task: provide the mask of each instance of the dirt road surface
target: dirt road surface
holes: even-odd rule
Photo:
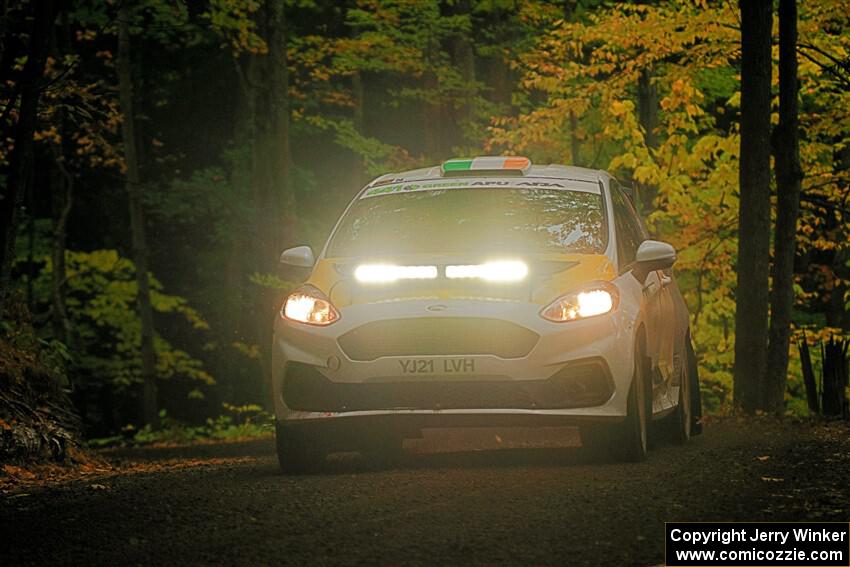
[[[667,521],[850,520],[850,434],[846,426],[727,420],[709,423],[704,434],[684,447],[660,446],[641,464],[596,463],[584,456],[573,430],[432,432],[421,440],[409,441],[402,461],[384,469],[354,454],[333,455],[322,474],[295,476],[279,475],[271,440],[178,448],[136,449],[107,453],[125,472],[37,488],[21,487],[0,497],[0,565],[283,565],[436,565],[657,565],[664,562],[663,523]]]

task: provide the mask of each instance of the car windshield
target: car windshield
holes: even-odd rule
[[[327,253],[328,257],[431,253],[482,253],[512,251],[528,252],[601,253],[607,241],[601,194],[574,190],[490,188],[467,188],[419,191],[361,198],[348,210],[334,234]]]

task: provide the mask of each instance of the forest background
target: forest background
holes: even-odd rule
[[[741,148],[741,13],[735,2],[665,0],[631,3],[585,0],[558,2],[491,0],[350,0],[345,2],[250,0],[168,1],[164,0],[45,2],[3,2],[0,63],[0,165],[5,186],[20,188],[13,228],[14,255],[0,281],[6,304],[2,320],[4,373],[29,364],[67,390],[89,438],[137,435],[144,424],[251,425],[268,405],[267,378],[271,324],[286,290],[307,274],[283,270],[276,259],[283,248],[304,243],[320,249],[338,215],[358,190],[377,174],[437,163],[451,157],[490,154],[524,154],[537,163],[561,163],[608,170],[629,186],[654,238],[672,243],[679,253],[675,272],[688,304],[707,412],[732,411],[738,239],[752,227],[739,225],[739,160]],[[798,5],[799,147],[803,178],[793,264],[793,340],[817,341],[850,333],[850,14],[841,0],[808,0]],[[792,415],[808,414],[799,357],[792,348],[783,408]],[[779,77],[772,73],[772,124],[779,123]],[[32,148],[15,135],[31,121]],[[773,60],[779,62],[778,25],[773,25]]]

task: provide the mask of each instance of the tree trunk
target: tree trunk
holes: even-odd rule
[[[512,80],[509,57],[507,46],[513,38],[513,34],[506,34],[505,30],[510,28],[510,15],[507,10],[502,8],[499,3],[493,3],[492,8],[486,11],[487,27],[495,31],[497,38],[489,55],[485,56],[483,60],[485,73],[487,77],[486,83],[490,85],[489,100],[499,106],[499,112],[504,113],[510,109],[512,102]]]
[[[254,223],[249,222],[233,228],[243,233],[241,237],[232,237],[228,243],[221,243],[226,249],[226,256],[223,265],[223,286],[227,297],[222,306],[222,317],[216,326],[223,347],[218,354],[217,372],[220,377],[217,381],[220,399],[231,401],[239,399],[236,393],[243,394],[245,390],[245,361],[229,347],[236,341],[252,342],[255,328],[252,308],[253,290],[245,275],[256,270],[251,254],[246,254],[254,240],[247,232]],[[252,159],[255,132],[256,64],[254,55],[234,56],[233,62],[238,86],[233,113],[233,125],[232,138],[237,157],[230,162],[229,182],[236,195],[250,195]],[[238,216],[239,221],[248,220]]]
[[[764,381],[767,349],[769,285],[770,223],[770,116],[772,60],[771,56],[772,0],[740,0],[742,28],[741,112],[739,237],[738,241],[734,386],[735,404],[745,412],[752,413],[763,406]]]
[[[67,313],[65,287],[67,277],[66,260],[67,226],[73,203],[74,175],[67,169],[66,152],[67,110],[61,106],[56,112],[56,118],[60,139],[59,143],[50,145],[55,166],[50,170],[50,185],[53,228],[51,255],[52,264],[51,283],[52,326],[54,338],[71,348],[72,334],[72,326]],[[68,9],[63,9],[59,17],[61,34],[51,33],[51,46],[52,54],[58,61],[64,53],[69,53],[71,44],[71,32]]]
[[[424,152],[428,160],[433,161],[441,158],[442,140],[442,127],[441,106],[437,100],[429,100],[427,97],[422,103],[423,136],[425,144]],[[428,69],[423,73],[422,82],[423,91],[429,95],[429,98],[432,94],[436,97],[439,87],[439,82],[435,71]]]
[[[0,316],[2,315],[3,307],[10,284],[11,268],[15,253],[15,243],[18,219],[17,211],[23,198],[31,174],[33,155],[33,136],[36,126],[41,86],[38,84],[43,74],[48,48],[50,33],[56,14],[56,8],[54,0],[43,0],[32,4],[34,12],[27,57],[19,80],[20,94],[20,105],[17,123],[14,129],[14,146],[9,158],[9,172],[4,189],[0,190]]]
[[[295,202],[290,183],[291,158],[289,143],[289,121],[288,78],[285,29],[284,3],[279,0],[267,0],[263,15],[265,19],[263,27],[268,54],[259,56],[259,82],[256,86],[255,135],[252,183],[257,206],[258,224],[261,231],[261,271],[268,272],[270,266],[276,266],[276,261],[284,242],[291,243],[294,234]]]
[[[570,109],[569,116],[570,140],[570,163],[575,166],[581,166],[580,153],[580,141],[578,135],[579,122],[578,117],[574,111]],[[575,8],[575,0],[566,0],[562,5],[564,19],[569,22],[573,21],[573,15]]]
[[[255,138],[253,146],[252,183],[258,234],[255,264],[259,273],[276,273],[278,265],[278,256],[285,246],[293,244],[295,233],[295,201],[291,183],[291,158],[289,140],[290,112],[288,93],[289,83],[286,47],[286,22],[283,2],[279,0],[266,0],[261,16],[260,28],[268,48],[267,54],[256,56],[257,74],[260,79],[256,85],[255,126]],[[270,384],[272,324],[279,293],[275,290],[260,287],[255,298],[256,311],[257,339],[262,349],[261,364],[266,385]]]
[[[442,102],[439,92],[440,84],[435,68],[438,63],[437,55],[440,51],[441,47],[438,40],[431,31],[427,29],[423,56],[425,69],[422,74],[421,83],[425,97],[422,101],[422,122],[424,145],[424,152],[427,159],[434,160],[441,158],[444,140]]]
[[[67,225],[73,201],[73,177],[67,169],[61,151],[61,146],[55,150],[55,165],[51,173],[51,195],[53,218],[53,239],[51,252],[52,264],[51,291],[52,317],[53,336],[67,346],[71,346],[71,324],[67,313],[65,297],[66,269],[66,258]]]
[[[641,71],[638,84],[639,120],[645,132],[645,145],[654,150],[657,146],[657,141],[655,130],[658,125],[658,109],[659,103],[656,85],[652,81],[652,75],[650,69],[645,69]]]
[[[35,217],[34,213],[35,209],[35,202],[34,189],[30,178],[25,189],[26,193],[26,202],[25,207],[27,219],[27,257],[26,300],[27,308],[30,313],[34,313],[34,281],[37,277],[38,271],[35,264],[35,242],[36,238]]]
[[[578,118],[574,111],[570,111],[569,117],[570,123],[570,137],[571,159],[572,166],[581,166],[580,153],[580,141],[578,137]]]
[[[657,139],[655,131],[658,125],[658,114],[659,100],[656,86],[652,81],[651,70],[645,69],[641,72],[638,82],[638,92],[639,120],[644,132],[645,145],[651,150],[657,148]],[[641,213],[645,215],[653,209],[658,190],[658,186],[641,184],[638,188],[638,196],[637,203]]]
[[[131,49],[129,29],[129,20],[130,16],[129,3],[125,0],[120,5],[118,20],[119,31],[117,68],[119,83],[119,100],[122,116],[122,135],[131,228],[133,260],[135,264],[137,288],[137,306],[141,327],[141,335],[142,415],[144,423],[153,424],[157,422],[158,415],[156,393],[156,354],[154,348],[154,332],[152,307],[150,300],[150,286],[148,276],[148,250],[145,233],[144,216],[135,131],[135,123],[133,109],[133,88],[131,72]]]
[[[773,286],[771,301],[771,313],[765,396],[765,410],[777,413],[784,412],[784,397],[787,374],[792,311],[794,302],[794,264],[800,195],[803,175],[799,154],[798,87],[796,50],[797,36],[797,11],[796,0],[780,0],[779,9],[779,122],[773,133],[773,146],[777,187],[777,212],[774,243]]]
[[[454,65],[458,72],[462,83],[462,95],[463,99],[455,114],[454,127],[456,134],[451,140],[453,145],[463,145],[467,141],[475,143],[474,128],[474,98],[476,94],[475,52],[471,30],[459,32],[452,44]],[[454,15],[472,19],[472,8],[470,0],[458,0],[454,6]]]
[[[352,123],[355,130],[362,135],[365,135],[364,126],[364,89],[362,73],[358,69],[351,74],[351,82],[353,106],[352,111]],[[355,191],[366,181],[362,158],[359,154],[352,152],[353,158],[351,173],[351,182],[343,185],[344,196],[346,200]]]

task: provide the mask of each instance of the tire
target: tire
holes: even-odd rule
[[[677,445],[682,445],[688,442],[692,434],[692,429],[693,421],[692,417],[691,388],[691,382],[687,368],[683,368],[679,387],[678,404],[673,414],[667,418],[666,426],[670,440]]]
[[[702,410],[698,363],[689,332],[686,338],[687,370],[687,377],[689,384],[689,393],[691,408],[691,436],[700,435],[702,432]]]
[[[303,426],[293,427],[276,422],[276,445],[278,461],[281,472],[285,474],[301,474],[319,471],[325,462],[327,453],[319,439],[310,434],[310,430]]]
[[[696,356],[688,333],[685,339],[686,355],[686,363],[682,370],[683,374],[680,378],[680,384],[678,400],[678,404],[673,414],[664,419],[662,424],[664,437],[675,444],[682,445],[688,442],[692,436],[697,435],[701,432],[701,401],[699,387],[698,370]]]
[[[641,345],[636,350],[633,377],[627,400],[627,416],[623,422],[614,426],[599,426],[582,428],[580,433],[583,447],[596,456],[608,457],[620,462],[639,462],[645,459],[648,451],[650,406],[647,395],[647,366]]]
[[[649,418],[650,412],[647,394],[647,382],[646,361],[641,347],[636,352],[634,373],[627,404],[627,416],[624,422],[620,424],[615,431],[612,449],[617,460],[627,462],[641,462],[647,457],[649,434]]]

